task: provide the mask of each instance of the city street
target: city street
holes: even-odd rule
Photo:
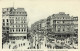
[[[78,17],[76,16],[71,16],[67,13],[63,12],[61,12],[54,14],[50,15],[44,19],[41,19],[33,23],[29,26],[27,20],[28,22],[27,17],[27,11],[23,8],[18,8],[11,7],[7,8],[2,8],[2,48],[5,49],[45,49],[43,48],[48,49],[78,49]]]
[[[6,42],[3,46],[3,49],[27,49],[31,46],[29,44],[30,42],[26,39],[24,40],[17,40],[9,41],[9,43]],[[11,43],[12,41],[13,43]],[[15,42],[16,43],[14,43],[14,42]]]

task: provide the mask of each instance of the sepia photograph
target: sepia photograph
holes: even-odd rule
[[[75,51],[77,48],[77,50],[79,49],[78,45],[79,47],[79,26],[77,25],[79,25],[78,21],[79,23],[79,18],[80,14],[79,13],[80,9],[79,5],[80,1],[76,0],[72,1],[72,0],[69,1],[69,0],[64,1],[62,0],[61,1],[57,0],[58,1],[53,0],[49,1],[50,0],[22,0],[24,1],[20,0],[0,0],[0,6],[1,4],[0,8],[1,14],[0,13],[1,19],[1,27],[2,25],[1,36],[0,34],[2,41],[1,39],[2,44],[1,48],[2,50],[9,49],[24,49],[23,51],[27,49],[36,49],[40,50],[38,49],[43,49],[43,51],[49,50],[60,49],[60,50],[63,49],[73,49]]]

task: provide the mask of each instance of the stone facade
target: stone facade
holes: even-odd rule
[[[5,26],[9,28],[7,28],[8,30],[2,30],[3,34],[4,32],[5,31],[6,31],[9,36],[9,39],[13,40],[17,39],[16,40],[22,39],[26,39],[27,37],[27,26],[28,28],[27,23],[27,12],[23,9],[25,8],[19,8],[15,9],[14,7],[9,7],[11,8],[3,8],[2,11],[2,15],[3,19],[2,17],[3,21],[8,21],[6,22],[5,23],[6,25]],[[2,27],[4,25],[4,22],[1,23],[3,23]],[[4,29],[4,27],[2,28]],[[8,25],[9,26],[7,26],[7,25]]]
[[[77,32],[78,30],[78,17],[72,17],[68,15],[70,14],[66,14],[63,12],[61,12],[57,14],[54,14],[48,17],[47,20],[47,37],[48,35],[47,39],[47,43],[56,43],[56,45],[61,45],[62,43],[65,47],[65,44],[69,44],[65,42],[67,42],[67,40],[72,43],[70,40],[70,38],[73,42],[75,40],[72,40],[74,36],[77,38],[78,34]],[[53,49],[55,47],[54,45]],[[64,46],[60,47],[63,48],[63,47]],[[78,40],[76,40],[76,41],[77,41]]]

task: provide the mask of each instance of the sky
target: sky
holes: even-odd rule
[[[12,7],[14,6],[14,8],[19,8],[17,7],[22,8],[23,8],[27,11],[27,15],[29,16],[27,16],[29,28],[31,25],[32,24],[37,21],[41,19],[46,19],[47,17],[53,15],[51,14],[56,14],[60,12],[65,12],[66,14],[70,14],[70,16],[78,16],[79,18],[80,14],[79,15],[80,11],[80,0],[0,0],[0,11],[1,9],[1,8]]]

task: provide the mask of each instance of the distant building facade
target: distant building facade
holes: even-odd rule
[[[78,34],[78,17],[73,17],[73,21],[74,27],[75,34]]]
[[[31,25],[31,30],[34,35],[34,36],[33,40],[34,39],[33,43],[34,45],[33,46],[38,49],[41,49],[41,46],[44,45],[45,47],[44,42],[44,37],[46,33],[46,19],[42,19],[38,21]]]

